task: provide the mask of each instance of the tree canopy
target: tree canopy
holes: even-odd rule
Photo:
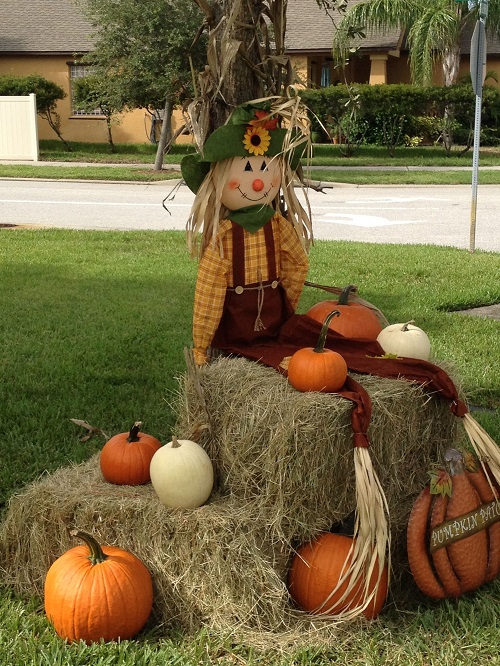
[[[202,20],[201,12],[191,0],[79,0],[82,10],[95,28],[95,47],[85,60],[93,65],[95,75],[107,81],[108,102],[115,108],[135,108],[162,109],[167,98],[174,102],[179,102],[191,88],[192,76],[189,59],[192,55],[195,69],[200,68],[205,60],[205,45],[200,42],[195,48],[191,47]]]

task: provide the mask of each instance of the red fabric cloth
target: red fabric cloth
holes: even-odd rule
[[[430,392],[434,392],[450,402],[450,407],[455,416],[463,417],[468,410],[464,402],[460,400],[456,387],[447,373],[441,368],[429,362],[420,359],[404,358],[382,358],[384,351],[377,341],[365,339],[349,339],[329,329],[325,347],[334,350],[344,357],[349,370],[359,373],[416,382]],[[241,356],[271,366],[286,375],[286,370],[280,367],[283,359],[290,356],[301,347],[315,347],[322,326],[306,315],[295,314],[286,321],[276,338],[264,344],[248,346],[228,346],[222,350],[226,353]],[[354,404],[351,417],[354,435],[354,446],[368,446],[367,431],[371,416],[371,400],[365,389],[349,375],[344,387],[337,392]]]

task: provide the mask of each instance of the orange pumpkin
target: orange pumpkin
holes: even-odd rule
[[[335,351],[324,348],[329,323],[333,317],[341,315],[337,309],[328,314],[323,323],[318,342],[315,348],[307,347],[298,350],[291,356],[288,366],[288,381],[295,389],[305,392],[309,391],[330,392],[338,391],[344,385],[347,375],[347,365],[343,357]]]
[[[70,534],[84,540],[86,545],[72,548],[59,557],[49,568],[44,584],[44,602],[46,614],[59,636],[71,642],[82,640],[87,643],[132,638],[144,626],[151,612],[153,600],[153,589],[151,575],[141,560],[129,552],[113,546],[101,547],[91,535],[74,529]]]
[[[330,322],[329,328],[348,338],[363,338],[375,340],[383,328],[376,314],[367,306],[354,302],[348,302],[349,296],[355,285],[348,285],[342,291],[337,301],[333,300],[327,300],[319,302],[313,306],[307,311],[307,315],[313,319],[321,323],[324,321],[326,315],[334,308],[338,309],[341,314],[339,318],[335,319]]]
[[[363,604],[363,581],[361,580],[346,594],[349,582],[349,576],[336,588],[344,572],[350,565],[350,551],[353,544],[353,537],[325,532],[309,543],[301,546],[293,558],[288,577],[288,586],[291,597],[301,609],[314,614],[339,615],[346,611],[360,608]],[[378,588],[368,605],[360,612],[368,619],[373,619],[378,616],[384,604],[388,589],[387,565],[385,566],[379,580],[379,571],[376,565],[371,575],[368,590],[369,595],[373,592],[378,581]]]
[[[103,476],[108,482],[120,485],[140,485],[150,482],[150,465],[152,457],[161,446],[161,442],[153,436],[140,432],[141,421],[134,423],[129,433],[120,433],[110,438],[103,448],[100,455],[100,466]]]
[[[443,469],[431,475],[431,482],[422,492],[416,500],[409,518],[407,533],[408,560],[411,572],[420,590],[429,597],[437,599],[456,597],[473,590],[496,577],[500,571],[500,515],[499,492],[494,483],[490,484],[484,472],[469,459],[466,467],[462,454],[453,448],[445,453],[445,460],[449,463],[451,476]]]

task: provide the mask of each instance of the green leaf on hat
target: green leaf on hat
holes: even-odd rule
[[[256,116],[255,114],[256,110],[261,110],[270,111],[270,101],[267,102],[263,102],[250,105],[249,104],[241,105],[234,110],[230,118],[229,123],[235,125],[248,125],[252,120],[256,120]]]
[[[209,162],[202,162],[199,155],[193,154],[187,154],[181,161],[181,171],[183,179],[191,190],[195,193],[197,192],[209,170],[210,166]]]

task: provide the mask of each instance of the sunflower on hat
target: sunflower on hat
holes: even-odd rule
[[[269,114],[265,111],[257,109],[255,113],[256,119],[250,121],[246,129],[243,139],[244,148],[251,154],[258,156],[266,153],[270,145],[271,137],[268,130],[275,130],[278,122],[278,118],[269,119]]]
[[[256,156],[263,155],[267,152],[270,144],[270,135],[268,131],[262,127],[258,126],[255,127],[249,126],[244,134],[243,143],[245,149],[252,155],[252,154]]]

